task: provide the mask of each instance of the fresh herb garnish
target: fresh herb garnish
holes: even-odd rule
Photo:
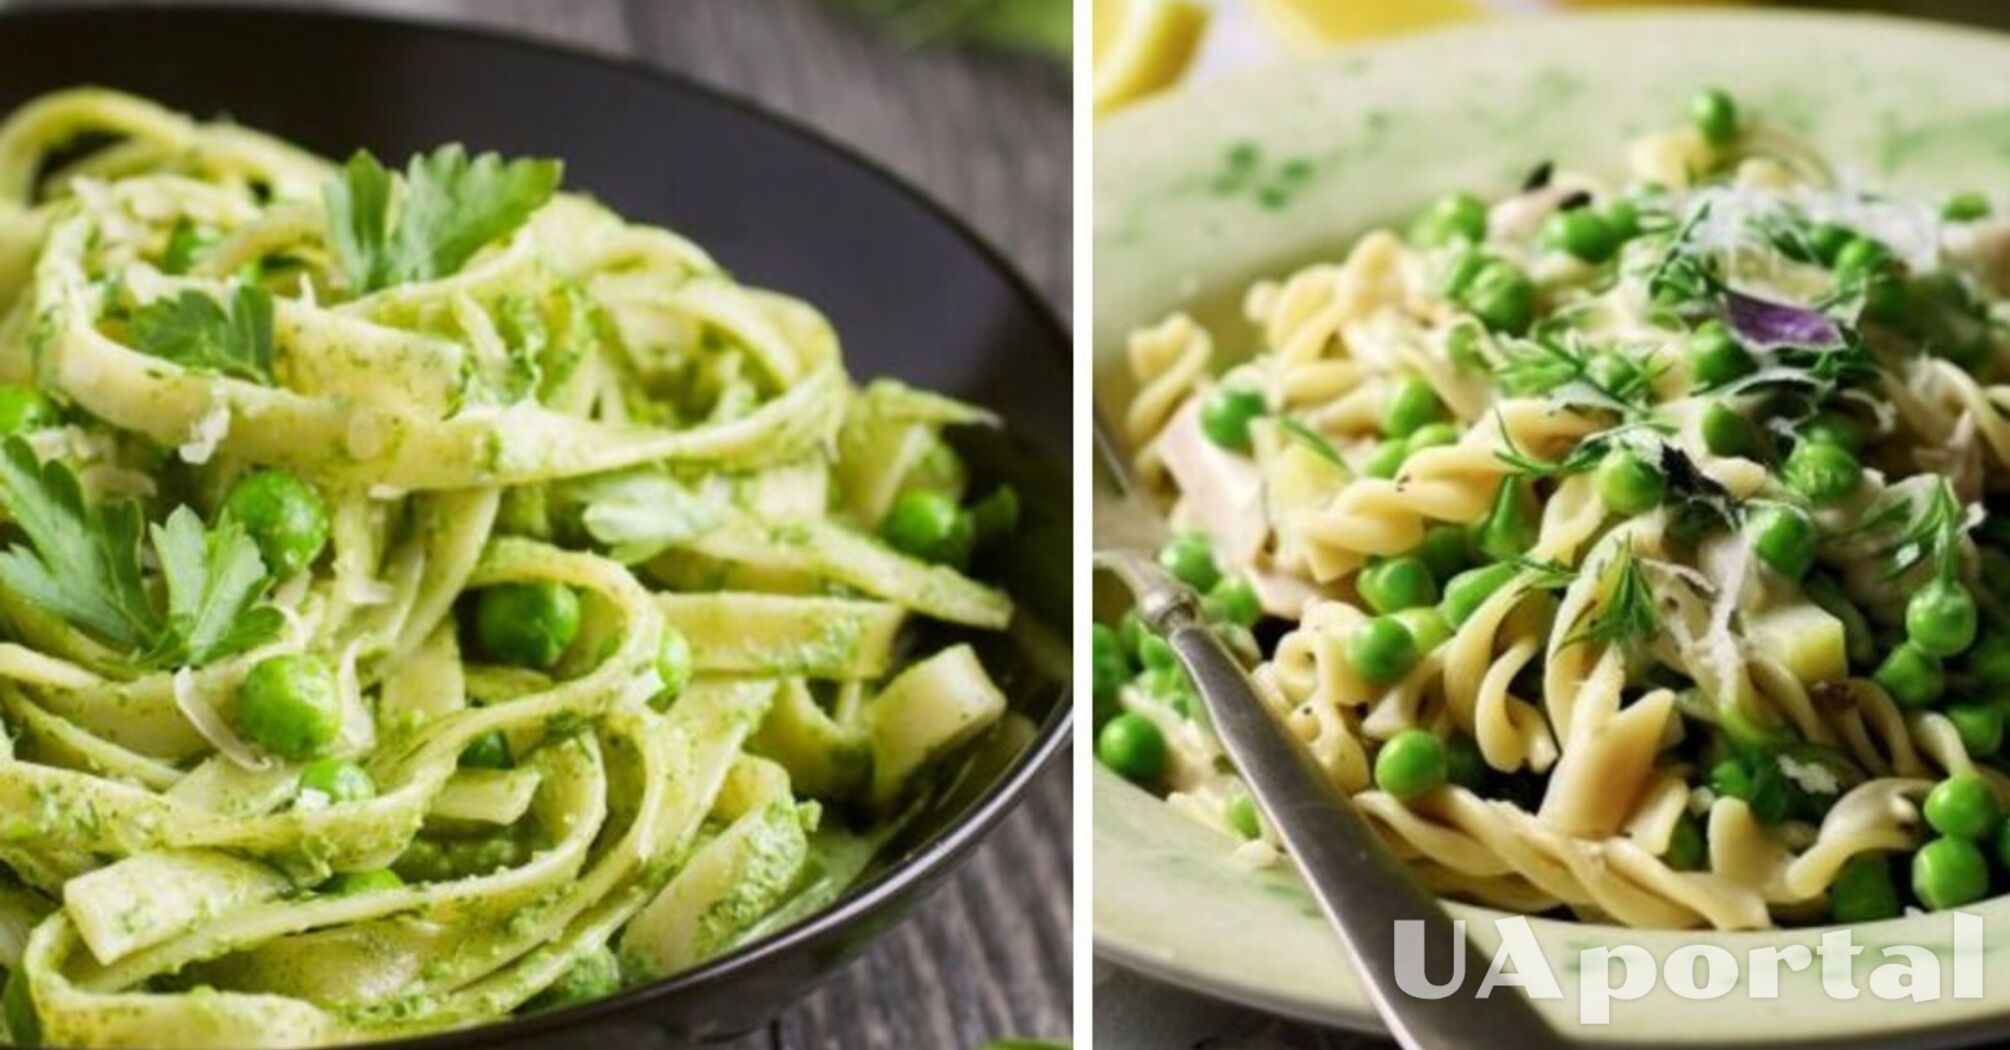
[[[1576,579],[1578,570],[1562,562],[1553,560],[1545,561],[1524,557],[1513,558],[1511,562],[1523,576],[1523,584],[1531,590],[1555,590],[1564,588]]]
[[[1707,217],[1711,209],[1710,202],[1706,201],[1694,209],[1675,232],[1665,253],[1646,280],[1647,291],[1654,302],[1676,307],[1683,307],[1708,298],[1722,287],[1714,260],[1691,240],[1696,229]]]
[[[1321,458],[1339,468],[1350,477],[1355,473],[1337,450],[1322,434],[1303,422],[1289,416],[1280,415],[1276,418],[1278,426],[1288,435]]]
[[[1510,467],[1515,474],[1532,477],[1550,478],[1565,477],[1590,471],[1628,434],[1637,433],[1667,434],[1673,432],[1666,424],[1649,421],[1627,423],[1586,436],[1559,460],[1547,461],[1534,458],[1524,453],[1516,443],[1497,413],[1497,424],[1505,449],[1495,451],[1496,458]]]
[[[262,601],[271,581],[254,542],[234,520],[206,530],[194,510],[178,507],[163,524],[147,530],[162,571],[166,609],[160,608],[145,582],[141,551],[142,515],[138,503],[124,500],[96,508],[87,504],[76,476],[60,461],[39,464],[31,447],[17,436],[0,448],[0,502],[29,540],[0,552],[0,582],[32,605],[53,613],[147,667],[200,666],[258,645],[276,635],[283,623],[280,612]]]
[[[1660,631],[1654,595],[1639,561],[1630,545],[1622,547],[1601,574],[1609,583],[1608,593],[1583,627],[1563,642],[1564,647],[1584,642],[1612,645],[1653,637]]]
[[[469,159],[461,145],[451,144],[411,158],[401,180],[365,151],[358,151],[325,189],[329,237],[355,291],[364,293],[402,282],[430,280],[454,273],[482,247],[519,227],[556,192],[562,173],[561,163],[551,159],[522,159],[506,162],[491,152]],[[394,186],[402,186],[393,218]]]
[[[239,285],[230,298],[228,313],[216,299],[198,290],[185,290],[173,299],[159,299],[135,311],[130,325],[139,351],[194,369],[270,385],[272,381],[273,303],[269,291],[256,285]]]
[[[1939,574],[1945,579],[1955,574],[1960,538],[1968,525],[1966,513],[1954,495],[1950,484],[1943,479],[1936,485],[1923,511],[1911,520],[1909,525],[1887,556],[1884,577],[1889,578],[1901,575],[1913,567],[1929,559],[1937,561]],[[1874,512],[1872,520],[1892,521],[1885,514]],[[1909,504],[1902,499],[1894,502],[1900,510],[1909,510]]]

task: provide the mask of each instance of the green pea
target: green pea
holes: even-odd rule
[[[1840,279],[1863,279],[1888,266],[1891,260],[1889,250],[1881,243],[1874,239],[1861,236],[1854,236],[1836,252],[1833,268]]]
[[[382,868],[355,872],[338,873],[325,887],[328,892],[340,895],[347,895],[396,889],[406,885],[405,881],[395,872],[387,868]]]
[[[1429,567],[1422,559],[1406,556],[1383,560],[1365,567],[1357,577],[1357,588],[1368,605],[1377,612],[1389,613],[1437,602],[1437,589],[1434,577]]]
[[[1928,825],[1943,835],[1973,840],[1980,840],[1994,833],[2002,814],[1995,791],[1988,781],[1975,773],[1945,778],[1931,790],[1925,800],[1922,811]]]
[[[1995,840],[1995,852],[1999,865],[2010,871],[2010,820],[1999,824]]]
[[[1586,374],[1591,383],[1613,396],[1623,396],[1629,394],[1637,383],[1641,382],[1642,376],[1639,366],[1619,351],[1597,354],[1588,364]]]
[[[1785,818],[1792,805],[1792,786],[1779,771],[1776,760],[1770,753],[1757,756],[1751,765],[1737,758],[1724,759],[1712,767],[1708,777],[1710,789],[1719,796],[1739,799],[1746,802],[1756,820],[1763,824],[1776,824]]]
[[[304,767],[300,776],[299,787],[302,792],[312,791],[321,794],[330,804],[368,800],[376,795],[375,784],[367,772],[359,765],[349,760],[331,757],[314,760]]]
[[[1022,515],[1022,504],[1016,488],[1009,484],[1001,484],[969,509],[969,514],[978,542],[985,542],[1017,532]]]
[[[1123,651],[1135,661],[1143,663],[1143,649],[1145,641],[1156,637],[1143,621],[1135,609],[1129,609],[1120,617],[1117,630],[1119,638],[1123,645]]]
[[[1254,390],[1219,386],[1202,404],[1200,418],[1203,433],[1216,445],[1234,452],[1247,452],[1251,446],[1251,422],[1265,413],[1266,405],[1262,394]]]
[[[1987,860],[1975,843],[1967,839],[1943,837],[1927,843],[1914,855],[1912,863],[1913,893],[1927,909],[1935,911],[1950,909],[1976,901],[1987,895],[1990,881]]]
[[[1451,422],[1433,422],[1425,425],[1412,432],[1404,442],[1404,446],[1407,457],[1425,449],[1452,445],[1458,442],[1460,435],[1458,427]]]
[[[1439,419],[1444,411],[1444,406],[1431,386],[1421,378],[1410,376],[1399,380],[1389,395],[1384,414],[1383,432],[1390,438],[1406,438],[1422,427]]]
[[[1470,737],[1461,734],[1451,737],[1445,744],[1448,782],[1474,792],[1482,791],[1491,771],[1477,742]]]
[[[553,667],[579,634],[582,616],[581,602],[576,592],[562,584],[540,581],[497,585],[481,590],[476,597],[476,640],[481,653],[494,662],[543,670]]]
[[[695,664],[693,651],[687,636],[674,625],[666,624],[663,628],[655,664],[661,687],[651,701],[651,705],[660,709],[668,707],[688,686],[694,674]]]
[[[1739,119],[1735,103],[1727,93],[1717,88],[1709,88],[1692,97],[1689,110],[1691,123],[1707,142],[1717,146],[1727,145],[1737,138],[1739,131]]]
[[[1862,286],[1863,296],[1862,317],[1889,327],[1899,327],[1905,324],[1909,310],[1908,294],[1905,284],[1893,273],[1885,271],[1874,274],[1865,280]]]
[[[1909,643],[1902,643],[1891,651],[1875,671],[1873,677],[1901,707],[1912,709],[1924,708],[1940,697],[1945,687],[1944,673],[1939,659]]]
[[[0,1013],[4,1013],[4,1017],[11,1040],[16,1046],[33,1047],[42,1045],[42,1032],[28,977],[25,968],[17,965],[8,972],[3,992],[0,992]]]
[[[1411,553],[1425,562],[1437,579],[1448,580],[1470,564],[1471,554],[1468,532],[1460,526],[1440,523],[1428,527],[1419,546]]]
[[[1440,198],[1412,224],[1410,237],[1413,242],[1426,247],[1438,247],[1460,240],[1476,244],[1485,240],[1489,213],[1486,204],[1476,196],[1466,192],[1455,192]]]
[[[603,945],[582,952],[555,982],[538,995],[530,1005],[535,1009],[554,1009],[598,1000],[615,994],[622,988],[622,976],[620,964],[614,952]]]
[[[1360,467],[1360,473],[1369,477],[1387,480],[1395,478],[1407,456],[1406,442],[1395,440],[1388,440],[1377,445]]]
[[[1843,924],[1863,923],[1898,917],[1902,909],[1888,859],[1882,853],[1858,854],[1850,859],[1838,873],[1829,891],[1830,916],[1835,922]]]
[[[1819,413],[1800,427],[1798,433],[1799,439],[1804,442],[1826,442],[1848,450],[1853,454],[1859,454],[1864,446],[1865,436],[1862,425],[1852,418],[1838,413],[1827,411]]]
[[[1510,561],[1523,555],[1536,540],[1536,509],[1526,484],[1518,479],[1509,478],[1502,481],[1488,515],[1481,523],[1477,538],[1477,545],[1481,552],[1497,561]]]
[[[1659,506],[1666,496],[1666,483],[1659,471],[1638,454],[1630,450],[1616,449],[1602,459],[1595,476],[1596,489],[1609,510],[1622,517],[1633,517]]]
[[[1799,580],[1813,565],[1818,537],[1815,523],[1808,514],[1796,507],[1786,504],[1769,503],[1760,505],[1748,518],[1745,527],[1761,560],[1790,580]]]
[[[1347,639],[1346,649],[1349,660],[1355,671],[1365,681],[1374,685],[1386,685],[1399,679],[1415,665],[1420,656],[1415,640],[1408,630],[1397,620],[1384,616],[1368,620],[1355,629]]]
[[[1092,673],[1095,724],[1100,725],[1116,714],[1118,693],[1134,674],[1119,632],[1104,624],[1098,623],[1092,626]]]
[[[1177,655],[1170,644],[1161,637],[1151,633],[1140,640],[1138,651],[1141,665],[1146,670],[1163,670],[1178,667]]]
[[[1239,792],[1230,799],[1225,808],[1225,817],[1228,824],[1245,839],[1252,840],[1259,838],[1261,834],[1261,821],[1254,799],[1246,792]]]
[[[1158,553],[1159,564],[1175,578],[1204,595],[1221,580],[1221,571],[1217,563],[1212,545],[1204,534],[1188,533],[1171,538]]]
[[[1698,430],[1702,430],[1702,446],[1715,457],[1744,457],[1749,460],[1759,449],[1759,440],[1751,422],[1736,408],[1718,400],[1702,405],[1702,419],[1698,424]]]
[[[456,762],[461,768],[503,770],[513,768],[514,763],[506,736],[499,730],[493,730],[475,737],[463,749]]]
[[[1441,280],[1441,290],[1446,297],[1457,300],[1470,285],[1480,271],[1488,266],[1490,261],[1487,255],[1477,251],[1467,251],[1459,254],[1448,266]],[[1460,324],[1456,327],[1463,329],[1473,327],[1465,324]]]
[[[1457,300],[1491,331],[1520,336],[1528,329],[1534,318],[1536,290],[1528,276],[1512,264],[1502,260],[1488,260],[1458,293]]]
[[[60,421],[59,414],[53,402],[38,389],[26,385],[0,384],[0,437],[21,434],[56,426]]]
[[[1978,630],[1978,615],[1975,602],[1964,586],[1950,580],[1936,579],[1926,584],[1907,601],[1905,621],[1908,640],[1927,654],[1944,658],[1959,654],[1973,644]]]
[[[1708,862],[1707,843],[1698,822],[1691,816],[1684,814],[1677,821],[1672,830],[1668,845],[1663,855],[1664,862],[1677,871],[1698,871],[1704,869]]]
[[[1618,233],[1603,215],[1588,207],[1579,207],[1553,213],[1544,223],[1540,236],[1544,242],[1587,263],[1596,264],[1607,261],[1617,249],[1620,242]]]
[[[1974,702],[1949,705],[1944,712],[1959,734],[1965,751],[1972,757],[1981,758],[1996,754],[2002,747],[2005,729],[2005,712],[2000,704],[1987,702]]]
[[[1263,609],[1257,592],[1248,580],[1238,577],[1225,577],[1207,594],[1206,605],[1212,614],[1222,621],[1245,628],[1254,626],[1262,616]]]
[[[1409,728],[1384,743],[1376,755],[1374,766],[1374,780],[1379,789],[1400,800],[1408,801],[1435,790],[1448,782],[1447,752],[1441,740],[1426,730]]]
[[[1434,606],[1422,606],[1403,610],[1394,614],[1394,618],[1410,633],[1417,649],[1420,654],[1431,652],[1450,638],[1452,631],[1443,614]]]
[[[1688,337],[1685,343],[1685,352],[1692,378],[1699,388],[1709,389],[1733,382],[1755,371],[1757,364],[1732,332],[1719,322],[1711,321],[1700,327]]]
[[[1605,220],[1613,232],[1615,247],[1634,238],[1641,232],[1639,206],[1628,197],[1616,197],[1605,204],[1604,209]]]
[[[2010,686],[2010,632],[1993,629],[1983,635],[1977,643],[1969,649],[1966,658],[1968,673],[1975,683],[1989,687]]]
[[[1164,737],[1150,720],[1138,714],[1126,712],[1110,720],[1097,735],[1096,752],[1099,760],[1107,767],[1126,779],[1141,785],[1155,784],[1166,770],[1169,754]]]
[[[950,494],[933,489],[914,489],[900,495],[880,524],[880,536],[894,549],[923,561],[957,567],[966,565],[975,542],[975,524]]]
[[[1795,447],[1782,468],[1782,476],[1788,487],[1817,506],[1831,505],[1846,499],[1857,490],[1863,480],[1863,469],[1854,455],[1839,446],[1824,442],[1802,442]]]
[[[308,759],[320,754],[339,736],[342,720],[342,704],[334,674],[323,662],[311,656],[290,654],[266,658],[253,667],[242,683],[239,694],[238,727],[247,739],[267,751],[291,759]]]
[[[1515,565],[1507,563],[1496,563],[1461,572],[1446,583],[1440,609],[1447,621],[1455,628],[1468,618],[1497,591],[1514,579],[1519,571]]]
[[[1825,265],[1833,267],[1846,247],[1857,238],[1855,232],[1847,227],[1831,222],[1824,222],[1816,225],[1810,234],[1810,242],[1815,252],[1816,259]]]
[[[1944,220],[1951,222],[1972,222],[1988,216],[1991,211],[1991,205],[1987,196],[1981,192],[1970,190],[1956,193],[1948,197],[1941,207],[1941,215]]]
[[[327,544],[330,526],[328,511],[318,491],[311,485],[283,469],[255,471],[239,479],[226,494],[222,507],[222,514],[239,522],[257,546],[266,567],[276,578],[289,578],[313,563]]]

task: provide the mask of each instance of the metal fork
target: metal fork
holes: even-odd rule
[[[1306,751],[1266,709],[1237,660],[1202,618],[1196,594],[1165,572],[1152,556],[1167,531],[1161,517],[1139,494],[1100,412],[1095,419],[1094,563],[1130,588],[1140,618],[1167,641],[1194,682],[1213,729],[1350,955],[1371,999],[1396,1042],[1411,1050],[1538,1050],[1566,1045],[1522,995],[1508,987],[1484,998],[1475,995],[1489,962],[1460,932],[1435,896],[1424,890],[1382,844],[1350,799],[1332,786]],[[1424,946],[1442,946],[1425,954],[1443,965],[1425,967],[1434,983],[1446,980],[1455,951],[1465,953],[1464,980],[1443,999],[1421,999],[1404,992],[1396,982],[1396,931],[1400,921],[1420,922]]]

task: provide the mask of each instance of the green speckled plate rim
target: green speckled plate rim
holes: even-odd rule
[[[1240,291],[1251,279],[1336,253],[1367,227],[1400,219],[1436,194],[1457,187],[1504,193],[1542,159],[1595,170],[1616,168],[1632,135],[1681,119],[1682,103],[1699,84],[1723,84],[1751,108],[1804,134],[1864,181],[1929,194],[1975,187],[2010,190],[2010,36],[1881,17],[1768,11],[1652,12],[1506,19],[1379,44],[1215,83],[1147,103],[1100,125],[1095,134],[1092,217],[1096,404],[1115,415],[1130,391],[1121,363],[1123,334],[1174,309],[1186,309],[1213,327],[1229,353],[1248,345],[1254,333],[1236,317]],[[1177,984],[1300,1019],[1360,1029],[1379,1027],[1354,977],[1301,887],[1286,873],[1246,873],[1228,862],[1230,844],[1099,769],[1093,779],[1093,925],[1098,955]],[[1914,1003],[1832,999],[1821,992],[1817,970],[1782,973],[1779,999],[1682,1000],[1661,984],[1645,999],[1613,1004],[1613,1023],[1595,1030],[1576,1026],[1576,977],[1562,965],[1585,945],[1637,943],[1662,958],[1681,945],[1706,940],[1742,954],[1755,945],[1817,942],[1821,930],[1720,934],[1639,931],[1539,920],[1532,923],[1565,985],[1566,999],[1544,1006],[1556,1023],[1589,1041],[1662,1045],[1937,1046],[2010,1033],[2010,996]],[[1914,944],[1950,952],[1946,918],[1921,916],[1858,927],[1858,983],[1876,964],[1879,945]],[[1997,898],[1969,909],[1986,919],[1985,990],[2010,983],[2010,899]],[[1496,913],[1462,907],[1462,916],[1486,920]]]

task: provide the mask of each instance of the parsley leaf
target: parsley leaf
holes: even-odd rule
[[[58,461],[40,465],[28,443],[17,437],[9,439],[0,451],[0,502],[26,535],[31,549],[15,545],[0,553],[0,582],[36,606],[68,620],[109,645],[128,651],[149,649],[163,627],[144,587],[140,558],[141,513],[136,503],[124,502],[101,508],[88,508],[75,475]]]
[[[370,154],[359,150],[324,190],[330,240],[356,292],[365,293],[398,283],[433,279],[457,272],[480,248],[520,227],[557,190],[563,170],[558,160],[522,159],[505,162],[493,152],[470,158],[458,143],[411,157],[401,181]],[[395,218],[392,207],[394,188],[402,183]]]
[[[142,516],[138,503],[125,501],[94,508],[86,504],[76,476],[59,460],[39,464],[31,447],[17,436],[0,448],[0,502],[29,539],[26,547],[17,544],[0,553],[0,584],[147,666],[200,666],[259,645],[276,635],[284,622],[278,610],[262,601],[271,580],[254,543],[239,524],[228,519],[213,530],[205,529],[196,513],[184,505],[148,531],[161,568],[166,610],[161,609],[145,582],[141,552]]]
[[[150,527],[151,539],[160,564],[167,597],[167,630],[162,640],[163,650],[149,654],[148,662],[163,666],[199,666],[262,643],[277,634],[284,621],[277,609],[260,602],[271,582],[254,541],[234,518],[226,516],[214,530],[206,530],[196,512],[183,505],[170,514],[165,524]]]
[[[156,300],[137,311],[132,318],[133,337],[140,351],[192,368],[270,385],[273,381],[271,366],[273,349],[273,304],[270,292],[256,285],[241,285],[231,297],[228,314],[214,297],[189,289],[172,299]]]

